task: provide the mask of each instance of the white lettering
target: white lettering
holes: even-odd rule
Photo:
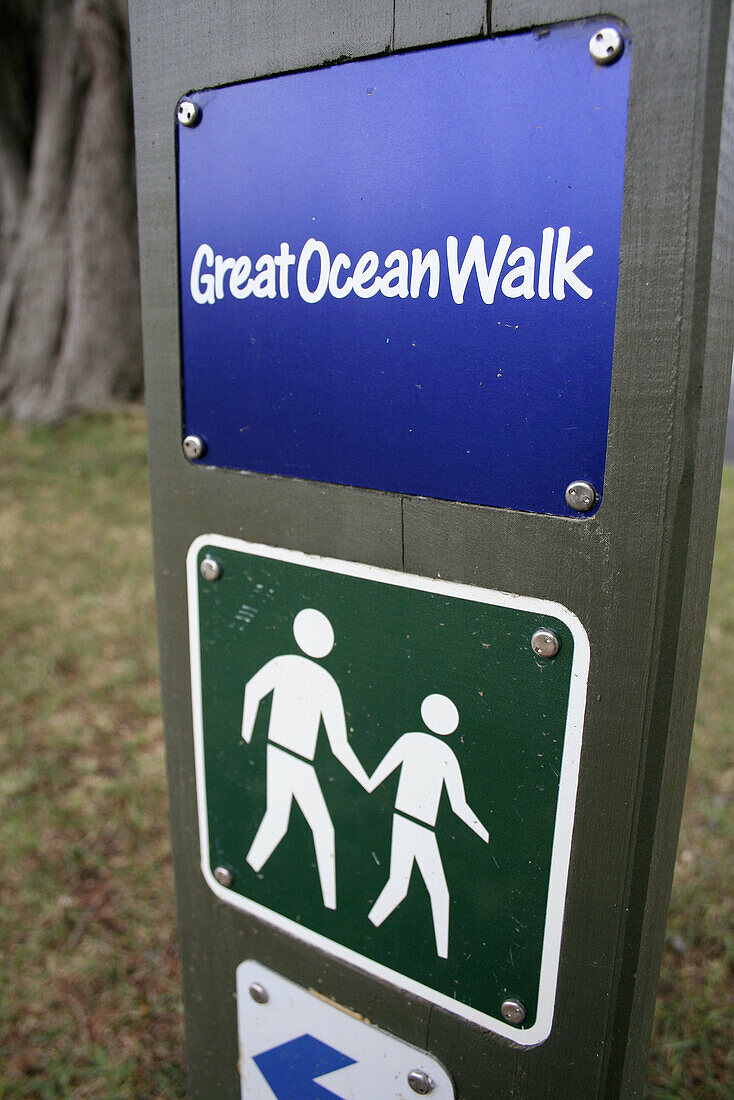
[[[297,292],[306,303],[317,303],[327,294],[339,301],[353,293],[364,300],[380,294],[388,298],[417,299],[426,293],[431,300],[439,296],[442,272],[439,250],[414,248],[410,252],[398,249],[388,252],[380,274],[380,257],[374,249],[363,252],[354,265],[348,253],[338,251],[332,263],[327,243],[311,237],[304,244],[297,259],[287,242],[282,242],[276,254],[263,253],[254,264],[248,255],[232,256],[216,255],[208,243],[200,243],[193,258],[190,275],[190,294],[197,304],[214,304],[228,293],[233,299],[290,297],[290,270],[295,264]],[[564,299],[568,288],[585,300],[592,296],[592,288],[580,279],[576,269],[595,252],[590,244],[585,244],[570,256],[571,227],[556,228],[544,227],[539,252],[524,244],[511,251],[512,241],[509,233],[500,235],[489,265],[484,236],[473,234],[463,255],[459,256],[457,236],[446,237],[446,258],[450,293],[456,305],[462,305],[473,275],[483,303],[492,306],[498,293],[508,299]],[[314,259],[318,261],[317,268],[311,266]]]
[[[424,258],[421,249],[415,248],[412,251],[412,262],[410,292],[411,298],[418,298],[425,273],[429,271],[429,282],[428,293],[429,297],[434,298],[438,295],[440,272],[440,263],[437,249],[428,250]]]
[[[386,297],[397,297],[406,298],[408,294],[408,258],[405,252],[401,250],[394,250],[388,254],[385,261],[386,271],[381,280],[381,286],[382,294]]]
[[[208,244],[202,243],[195,254],[191,269],[190,284],[191,295],[197,304],[214,304],[215,300],[214,287],[214,276],[210,274],[201,274],[201,267],[204,262],[211,268],[214,264],[214,251]]]
[[[289,298],[289,267],[295,264],[295,255],[290,252],[289,246],[286,242],[282,242],[280,249],[280,253],[274,257],[274,263],[279,269],[279,292],[281,297],[285,299]]]
[[[252,291],[252,281],[249,277],[252,269],[251,259],[247,256],[243,255],[236,260],[230,276],[229,285],[230,292],[234,298],[240,299],[244,299],[250,295]]]
[[[333,262],[329,276],[328,286],[329,292],[335,299],[341,299],[347,296],[352,290],[352,277],[347,277],[340,288],[337,282],[338,277],[342,268],[347,269],[351,267],[351,262],[348,256],[344,253],[338,253]]]
[[[447,239],[447,259],[452,296],[457,304],[463,304],[465,290],[472,270],[475,269],[482,300],[487,304],[493,304],[495,294],[501,271],[511,243],[511,237],[503,233],[499,240],[489,272],[487,272],[484,239],[478,235],[473,236],[460,268],[458,264],[458,242],[456,237],[450,235]]]
[[[550,296],[550,281],[551,261],[555,231],[552,227],[543,228],[542,237],[541,255],[539,267],[539,283],[538,294],[541,299],[548,299]]]
[[[327,246],[322,242],[310,237],[301,251],[297,271],[297,284],[299,293],[303,300],[309,303],[319,302],[327,290],[329,280],[330,258]],[[309,289],[307,276],[309,263],[312,256],[317,253],[320,260],[320,269],[318,282],[315,292]]]
[[[224,280],[226,273],[234,268],[235,262],[233,258],[227,258],[217,255],[215,259],[215,294],[217,299],[221,300],[224,296]]]
[[[355,266],[353,278],[353,288],[356,295],[365,299],[373,297],[381,289],[381,281],[378,277],[369,287],[365,285],[376,273],[379,263],[379,259],[377,253],[373,251],[367,251],[360,257]]]
[[[575,273],[576,268],[593,254],[593,249],[591,245],[585,245],[569,259],[568,254],[571,232],[570,227],[566,226],[558,229],[558,239],[553,278],[553,295],[556,300],[564,300],[566,283],[579,295],[586,300],[592,296],[592,289],[582,282]]]
[[[264,254],[257,261],[255,267],[260,274],[254,279],[253,290],[254,296],[258,298],[266,298],[274,299],[276,296],[276,272],[275,261],[272,255]]]
[[[516,298],[524,296],[527,300],[534,298],[535,254],[529,247],[522,246],[517,248],[508,256],[507,261],[511,268],[504,277],[501,287],[502,294],[509,298]]]

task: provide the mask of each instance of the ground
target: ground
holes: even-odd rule
[[[186,1087],[154,625],[144,417],[135,410],[114,416],[79,419],[54,429],[0,428],[0,621],[0,697],[4,714],[0,738],[0,851],[4,853],[0,895],[0,951],[9,964],[0,975],[0,1098],[152,1100],[184,1097]],[[693,751],[648,1076],[646,1100],[721,1100],[734,1097],[730,1032],[733,1006],[734,906],[731,869],[734,709],[734,468],[725,470],[718,544]]]

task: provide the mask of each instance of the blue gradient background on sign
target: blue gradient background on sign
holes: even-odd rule
[[[589,56],[588,41],[596,23],[561,25],[543,37],[530,33],[437,48],[271,78],[194,94],[203,116],[197,128],[177,127],[184,429],[205,438],[204,464],[557,515],[573,515],[563,497],[568,482],[582,478],[603,490],[619,259],[630,45],[616,64],[599,68]],[[442,262],[439,297],[429,299],[426,278],[420,299],[330,297],[309,305],[299,297],[292,265],[288,300],[225,297],[212,305],[197,305],[189,291],[192,258],[202,241],[224,256],[275,254],[285,240],[297,257],[311,235],[355,262],[369,248],[383,259],[392,249],[437,248]],[[565,301],[496,297],[492,306],[483,303],[473,274],[462,306],[454,303],[447,274],[446,236],[458,236],[460,260],[474,233],[484,236],[489,262],[502,232],[536,252],[536,280],[543,227],[572,227],[570,255],[589,242],[595,252],[577,271],[594,293],[587,301],[568,288]]]

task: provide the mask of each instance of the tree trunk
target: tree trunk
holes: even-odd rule
[[[0,125],[0,413],[16,419],[50,421],[80,410],[101,409],[116,401],[137,398],[142,390],[142,373],[132,139],[132,116],[125,0],[10,0],[6,15],[5,48],[0,51],[0,75],[14,105]]]

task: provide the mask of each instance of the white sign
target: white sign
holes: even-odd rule
[[[315,992],[310,991],[250,959],[239,965],[236,974],[242,1098],[246,1100],[381,1100],[415,1100],[416,1094],[429,1094],[433,1100],[454,1100],[455,1092],[446,1070],[434,1059],[418,1049],[390,1035]]]

